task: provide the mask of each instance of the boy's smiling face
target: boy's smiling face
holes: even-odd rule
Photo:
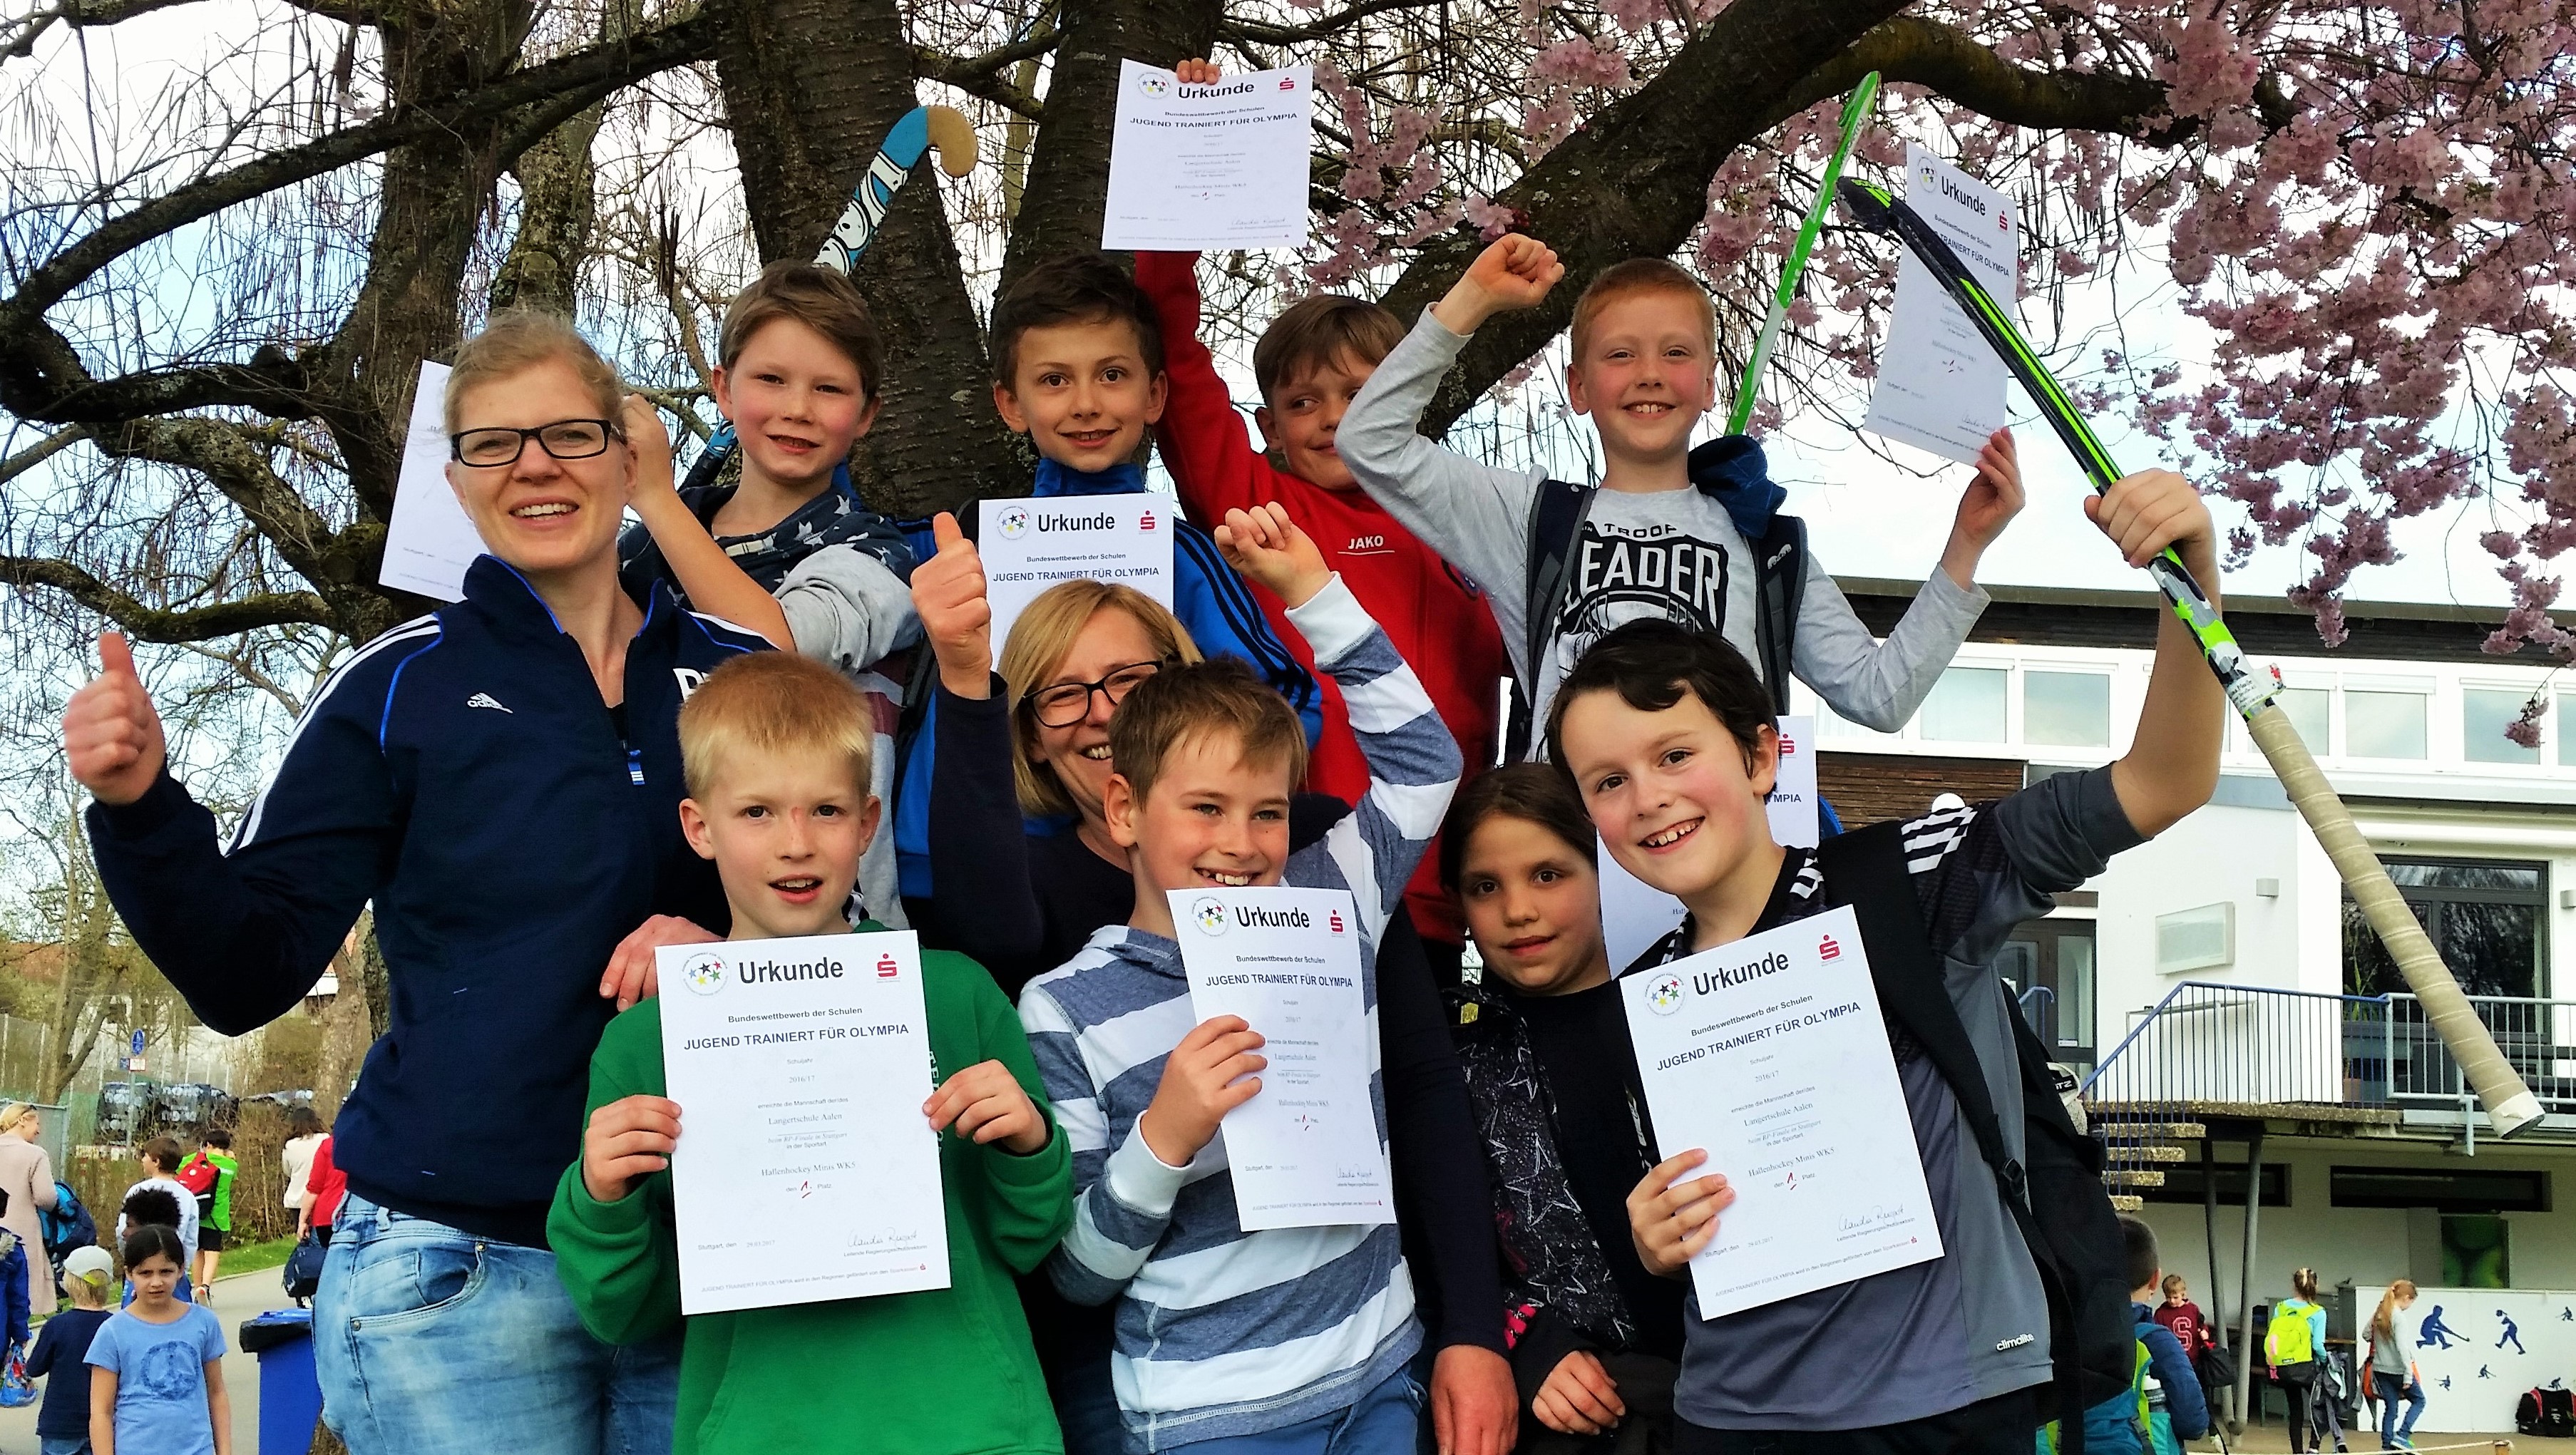
[[[1244,762],[1239,740],[1229,731],[1191,733],[1163,753],[1156,776],[1141,801],[1123,774],[1110,779],[1104,807],[1112,840],[1129,849],[1141,890],[1151,892],[1276,885],[1281,881],[1289,850],[1290,771],[1286,763],[1263,765]]]
[[[995,404],[1008,428],[1029,435],[1039,454],[1075,472],[1095,473],[1135,459],[1148,429],[1160,421],[1165,401],[1165,378],[1149,370],[1135,323],[1120,317],[1028,327],[1015,342],[1012,383],[995,387]]]
[[[1604,304],[1586,329],[1583,350],[1568,366],[1568,396],[1573,410],[1591,415],[1609,456],[1635,462],[1672,460],[1687,454],[1693,429],[1714,403],[1715,363],[1700,310],[1688,298],[1669,290],[1629,293]]]
[[[1713,894],[1744,892],[1747,866],[1761,870],[1758,895],[1767,896],[1772,871],[1759,851],[1771,845],[1764,801],[1776,778],[1777,733],[1765,726],[1756,749],[1750,754],[1702,700],[1686,690],[1673,706],[1656,713],[1632,707],[1614,690],[1586,692],[1567,705],[1560,730],[1565,758],[1590,817],[1616,860],[1646,884],[1680,898],[1698,913]]]
[[[1347,491],[1357,488],[1355,477],[1336,451],[1337,427],[1376,367],[1346,352],[1321,367],[1309,368],[1279,384],[1255,416],[1267,444],[1280,452],[1286,472],[1328,490]]]
[[[864,850],[877,828],[881,806],[843,758],[831,753],[786,753],[743,747],[732,752],[702,797],[685,798],[679,807],[684,835],[700,856],[714,860],[733,916],[732,939],[798,937],[847,931],[845,910]]]
[[[772,483],[802,493],[818,488],[848,456],[854,442],[871,425],[879,402],[865,394],[859,365],[822,333],[797,319],[780,317],[755,330],[731,365],[715,371],[716,405],[735,429],[747,469],[758,471]]]

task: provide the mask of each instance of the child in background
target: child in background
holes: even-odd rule
[[[199,1245],[199,1222],[196,1198],[174,1175],[182,1161],[182,1149],[176,1139],[165,1135],[148,1140],[136,1155],[144,1176],[129,1188],[121,1202],[114,1234],[120,1245],[132,1225],[156,1220],[175,1227],[188,1251],[188,1262],[182,1266],[181,1298],[190,1297],[186,1276],[193,1266]],[[171,1198],[173,1211],[166,1216],[129,1219],[126,1208],[138,1194],[148,1190],[163,1193]]]
[[[99,1325],[83,1358],[90,1369],[89,1441],[97,1455],[231,1455],[230,1407],[220,1362],[228,1346],[219,1320],[210,1310],[174,1295],[187,1267],[188,1252],[175,1227],[146,1223],[122,1238],[122,1252],[135,1297],[130,1307]]]
[[[202,1136],[200,1149],[183,1164],[176,1179],[193,1191],[199,1226],[195,1287],[204,1290],[205,1301],[211,1302],[218,1264],[233,1223],[232,1197],[239,1166],[231,1154],[232,1133],[228,1128],[211,1127]]]
[[[1044,1106],[1029,1049],[1009,1004],[983,969],[961,955],[925,950],[920,959],[932,1064],[947,1075],[921,1109],[938,1140],[951,1282],[945,1289],[696,1316],[685,1320],[673,1455],[767,1455],[771,1452],[1060,1452],[1062,1445],[1010,1275],[1035,1269],[1065,1230],[1070,1215],[1068,1144]],[[844,907],[881,807],[869,792],[873,721],[860,690],[827,667],[789,654],[752,654],[716,669],[682,708],[679,723],[688,794],[680,809],[689,843],[717,865],[738,940],[850,933]],[[668,1158],[682,1142],[684,1109],[666,1098],[659,998],[650,998],[612,1020],[595,1051],[582,1158],[560,1178],[547,1238],[582,1323],[604,1341],[637,1343],[682,1322]],[[865,1371],[860,1403],[834,1398],[856,1371]]]
[[[299,1242],[309,1231],[327,1248],[339,1208],[347,1193],[347,1174],[337,1167],[334,1136],[326,1130],[312,1152],[308,1163],[304,1189],[298,1201],[297,1238]]]
[[[1988,806],[1943,808],[1914,821],[1828,840],[1822,851],[1783,848],[1771,838],[1763,800],[1776,779],[1779,746],[1769,692],[1750,663],[1720,638],[1653,618],[1619,625],[1584,654],[1553,699],[1546,727],[1551,759],[1567,773],[1610,853],[1647,885],[1680,898],[1689,914],[1638,966],[1663,965],[1866,898],[1864,923],[1907,886],[1875,882],[1888,873],[1908,878],[1921,917],[1911,944],[1875,935],[1868,956],[1909,994],[1936,986],[1941,993],[1888,1008],[1891,1045],[1944,1256],[1708,1320],[1692,1298],[1676,1400],[1680,1448],[1698,1455],[1877,1455],[1936,1449],[1956,1455],[2026,1455],[2052,1382],[2052,1319],[2035,1257],[2065,1258],[2026,1246],[1942,1066],[1911,1026],[1945,1038],[1938,1052],[1986,1080],[1999,1126],[2021,1131],[2025,1157],[2075,1166],[2081,1142],[2054,1104],[2028,1101],[2021,1060],[2026,1034],[1992,959],[2010,929],[2205,802],[2216,784],[2225,703],[2188,627],[2162,611],[2152,673],[2131,748],[2109,767],[2052,776]],[[1706,1151],[1668,1156],[1628,1196],[1629,1226],[1648,1271],[1677,1278],[1713,1238],[1741,1167],[1705,1169]],[[2085,508],[2133,565],[2171,546],[2206,590],[2220,585],[2209,513],[2192,485],[2167,471],[2128,476]],[[2107,1193],[2086,1212],[2111,1229]]]
[[[1152,308],[1125,270],[1104,254],[1076,252],[1031,267],[995,304],[989,328],[995,405],[1009,429],[1027,435],[1039,457],[1032,494],[1038,498],[1141,493],[1148,489],[1140,463],[1149,430],[1163,415],[1166,387],[1160,333]],[[1251,592],[1228,565],[1206,531],[1180,520],[1172,531],[1172,613],[1202,654],[1241,659],[1297,709],[1310,745],[1321,728],[1321,700],[1314,679],[1272,632]],[[940,893],[930,854],[930,785],[935,779],[936,707],[909,722],[894,810],[906,894],[926,902]],[[955,521],[970,542],[980,516],[970,511]],[[954,927],[940,925],[928,920],[945,945],[958,939]],[[937,547],[934,536],[915,538],[925,562]],[[952,914],[973,900],[950,891]]]
[[[1516,234],[1492,244],[1371,375],[1337,432],[1338,449],[1359,484],[1432,548],[1489,589],[1495,617],[1538,721],[1544,721],[1561,675],[1592,641],[1624,621],[1654,617],[1721,634],[1759,668],[1776,704],[1786,704],[1787,681],[1773,680],[1770,632],[1758,627],[1760,586],[1773,563],[1753,557],[1785,492],[1770,484],[1758,444],[1738,435],[1690,447],[1691,432],[1715,401],[1714,313],[1704,285],[1667,260],[1639,258],[1609,268],[1586,289],[1574,312],[1566,384],[1572,409],[1593,419],[1604,461],[1599,487],[1585,492],[1572,540],[1534,541],[1545,471],[1490,468],[1419,435],[1420,418],[1471,335],[1493,313],[1536,306],[1564,275],[1552,250]],[[2010,435],[1998,431],[1960,505],[1942,560],[1884,643],[1875,642],[1823,566],[1807,553],[1788,606],[1787,668],[1846,720],[1892,732],[1912,716],[1988,602],[1973,582],[1976,563],[2023,503]],[[1561,550],[1562,570],[1551,591],[1532,568]]]
[[[635,507],[644,524],[630,528],[620,542],[621,571],[633,592],[655,578],[670,582],[686,604],[741,622],[782,647],[825,662],[855,680],[870,699],[880,777],[870,791],[885,798],[894,761],[891,738],[909,665],[881,663],[919,638],[906,584],[914,558],[899,529],[858,500],[845,463],[879,409],[884,372],[882,337],[862,296],[843,275],[811,262],[773,262],[734,298],[726,313],[713,382],[716,405],[737,433],[740,483],[675,492],[670,452],[657,419],[644,410],[656,447],[639,447]],[[893,927],[906,927],[892,844],[874,845],[859,879],[868,913]],[[735,592],[746,577],[759,600],[745,604]],[[701,533],[718,549],[697,549]]]
[[[1673,1385],[1683,1347],[1683,1284],[1648,1273],[1625,1231],[1625,1197],[1656,1162],[1625,1012],[1603,941],[1595,831],[1572,787],[1551,764],[1517,763],[1492,770],[1463,789],[1443,828],[1438,869],[1458,898],[1484,964],[1483,980],[1457,988],[1452,1030],[1495,1187],[1512,1373],[1533,1429],[1519,1448],[1548,1455],[1671,1449]]]
[[[2153,1318],[2172,1333],[2198,1372],[2203,1354],[2213,1341],[2207,1316],[2189,1297],[2186,1280],[2180,1274],[2165,1274],[2160,1289],[2162,1300],[2153,1310]]]
[[[1312,846],[1290,853],[1288,807],[1303,770],[1306,741],[1290,708],[1235,661],[1167,667],[1131,690],[1109,725],[1115,772],[1105,791],[1106,826],[1129,855],[1136,897],[1128,926],[1102,930],[1074,960],[1024,987],[1019,1010],[1049,1089],[1075,1142],[1075,1222],[1047,1267],[1060,1289],[1077,1303],[1119,1303],[1113,1374],[1132,1452],[1410,1452],[1418,1425],[1406,1367],[1422,1344],[1412,1282],[1395,1225],[1242,1230],[1217,1132],[1224,1113],[1259,1092],[1261,1034],[1232,1015],[1195,1022],[1167,890],[1277,884],[1353,891],[1365,998],[1378,1004],[1377,946],[1422,850],[1437,829],[1460,769],[1456,748],[1414,675],[1278,505],[1230,513],[1217,538],[1239,569],[1280,595],[1323,668],[1340,680],[1376,777],[1360,804]],[[1372,1075],[1386,1058],[1372,1040]]]
[[[90,1455],[91,1380],[86,1354],[99,1328],[111,1318],[110,1292],[115,1270],[114,1258],[101,1248],[90,1246],[75,1250],[64,1260],[63,1285],[73,1305],[48,1319],[38,1333],[26,1362],[26,1374],[48,1379],[36,1426],[41,1455]]]
[[[1419,677],[1460,747],[1469,781],[1494,759],[1498,685],[1512,669],[1484,592],[1361,490],[1337,448],[1336,433],[1351,402],[1406,330],[1394,314],[1362,299],[1324,294],[1301,299],[1274,318],[1253,349],[1252,367],[1261,403],[1254,416],[1267,452],[1255,452],[1207,346],[1197,337],[1201,301],[1193,253],[1136,253],[1136,281],[1158,318],[1170,387],[1157,439],[1190,519],[1209,527],[1233,510],[1272,500],[1286,507]],[[1323,728],[1309,765],[1309,789],[1353,802],[1367,790],[1368,774],[1337,686],[1323,679]],[[1438,880],[1436,843],[1409,886],[1407,909],[1434,956],[1441,984],[1454,984],[1465,928]],[[1277,636],[1311,671],[1313,651],[1288,624],[1283,602],[1256,584],[1253,591]],[[1182,83],[1213,84],[1220,74],[1210,61],[1184,61],[1175,71]]]
[[[2125,1215],[2119,1218],[2132,1288],[2133,1317],[2138,1338],[2148,1354],[2149,1369],[2164,1395],[2164,1409],[2174,1437],[2184,1440],[2203,1438],[2209,1431],[2211,1423],[2207,1399],[2193,1363],[2191,1348],[2152,1314],[2151,1301],[2158,1297],[2158,1283],[2162,1275],[2159,1250],[2153,1231],[2140,1220]]]

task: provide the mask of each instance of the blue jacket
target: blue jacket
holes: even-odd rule
[[[390,1030],[372,1047],[335,1127],[334,1158],[355,1193],[381,1205],[499,1240],[540,1247],[555,1180],[578,1153],[590,1055],[614,1008],[597,983],[616,944],[653,913],[684,915],[721,934],[730,920],[716,875],[682,840],[675,809],[683,793],[675,720],[682,698],[719,662],[767,643],[654,592],[626,655],[623,713],[605,708],[585,658],[529,584],[488,554],[468,568],[465,600],[385,633],[352,656],[316,690],[288,741],[278,772],[219,851],[212,816],[166,774],[135,804],[88,810],[102,880],[137,943],[210,1027],[239,1035],[290,1011],[314,984],[369,900],[389,974]]]
[[[1322,695],[1312,675],[1278,640],[1250,591],[1225,560],[1210,535],[1181,517],[1174,503],[1174,612],[1204,657],[1233,656],[1246,662],[1297,710],[1311,749],[1322,729]],[[901,764],[892,811],[903,893],[910,902],[929,899],[934,889],[929,854],[930,785],[935,762],[927,692],[921,692],[921,721],[908,723],[898,748]],[[1147,489],[1142,469],[1127,463],[1094,473],[1069,470],[1050,459],[1040,459],[1033,494],[1038,497],[1140,493]],[[919,560],[928,561],[936,552],[927,521],[907,521],[904,526]]]

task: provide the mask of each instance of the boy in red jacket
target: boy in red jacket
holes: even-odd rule
[[[1271,454],[1255,451],[1208,349],[1198,338],[1200,299],[1193,253],[1139,252],[1134,276],[1161,319],[1168,394],[1158,440],[1189,518],[1211,530],[1231,510],[1278,501],[1306,531],[1419,677],[1463,753],[1469,778],[1494,761],[1498,686],[1511,672],[1498,629],[1480,588],[1406,530],[1358,486],[1334,448],[1334,434],[1349,403],[1406,329],[1391,313],[1363,300],[1326,295],[1302,300],[1279,315],[1255,346],[1254,369],[1263,404],[1254,416]],[[1370,780],[1337,686],[1317,673],[1324,695],[1324,728],[1309,762],[1310,789],[1356,803]],[[1407,909],[1437,964],[1455,968],[1464,925],[1438,882],[1436,843],[1408,886]],[[1275,594],[1251,587],[1278,637],[1311,673],[1312,653]],[[1176,72],[1184,82],[1213,82],[1218,72],[1209,62],[1185,62]]]

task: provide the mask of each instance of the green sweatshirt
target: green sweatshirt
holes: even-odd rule
[[[1059,1125],[1045,1149],[1025,1157],[944,1134],[939,1144],[952,1284],[948,1289],[696,1316],[686,1320],[673,1455],[767,1455],[776,1451],[866,1451],[870,1455],[1061,1452],[1062,1442],[1011,1274],[1036,1270],[1071,1223],[1071,1172],[1066,1137]],[[665,1330],[681,1317],[669,1172],[655,1173],[618,1203],[591,1199],[576,1163],[561,1177],[547,1226],[560,1274],[585,1326],[603,1341],[633,1343]],[[921,959],[934,1065],[941,1080],[983,1060],[1000,1060],[1054,1123],[1016,1013],[983,968],[963,955],[926,950]],[[648,999],[612,1019],[593,1057],[588,1111],[629,1095],[665,1095],[658,999]]]
[[[229,1151],[206,1147],[193,1154],[189,1162],[204,1161],[216,1169],[216,1177],[209,1191],[212,1201],[202,1220],[206,1226],[228,1233],[232,1230],[233,1218],[232,1195],[239,1164]]]

